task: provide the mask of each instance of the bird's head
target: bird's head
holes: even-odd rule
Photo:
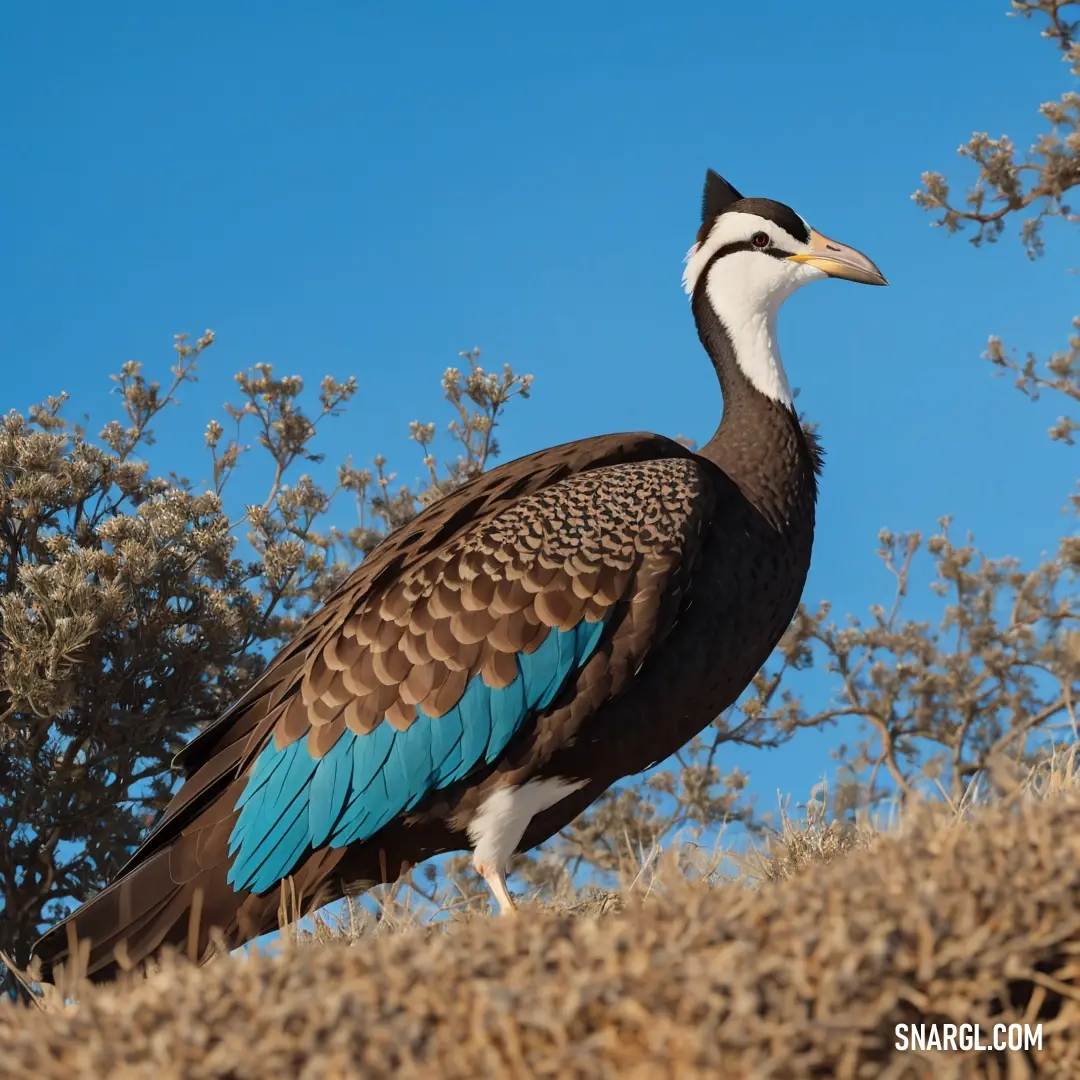
[[[887,285],[885,278],[867,255],[814,231],[801,216],[784,204],[765,198],[745,198],[711,168],[706,174],[701,223],[694,246],[687,253],[683,284],[697,312],[704,301],[722,324],[734,346],[740,364],[756,386],[771,397],[791,402],[775,345],[774,328],[779,306],[796,290],[811,281],[834,277],[871,285]],[[767,363],[765,353],[771,354],[771,363]]]

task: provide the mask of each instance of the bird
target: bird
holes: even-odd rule
[[[723,404],[716,433],[698,451],[663,435],[641,432],[597,436],[544,449],[493,468],[441,498],[384,539],[306,621],[245,692],[174,757],[183,781],[140,847],[106,887],[40,938],[33,949],[45,981],[88,940],[84,975],[103,982],[173,945],[205,961],[223,941],[231,949],[277,928],[283,894],[299,914],[396,879],[434,855],[467,850],[503,915],[518,911],[505,881],[508,861],[555,835],[614,784],[667,758],[733,704],[767,660],[797,611],[811,559],[822,448],[796,412],[777,343],[777,314],[783,301],[803,285],[829,277],[882,286],[888,282],[867,255],[815,232],[790,206],[767,198],[747,198],[712,169],[706,172],[699,230],[685,260],[683,283],[701,343],[717,374]]]

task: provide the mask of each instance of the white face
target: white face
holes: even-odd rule
[[[798,240],[773,221],[749,213],[731,212],[720,215],[706,239],[689,250],[682,282],[688,294],[693,294],[704,271],[707,275],[704,285],[709,303],[731,337],[740,367],[751,383],[763,394],[790,407],[792,399],[776,341],[776,320],[781,303],[797,289],[812,281],[826,279],[827,273],[807,263],[793,262],[769,254],[770,249],[789,255],[811,251],[811,242]],[[750,244],[752,249],[733,251],[712,260],[718,251],[732,244]]]

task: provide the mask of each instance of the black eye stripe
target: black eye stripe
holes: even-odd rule
[[[711,257],[707,265],[710,266],[718,258],[741,251],[751,251],[757,254],[763,254],[782,259],[787,258],[793,253],[780,249],[774,243],[769,249],[760,249],[749,241],[731,242],[723,246]]]
[[[727,244],[718,249],[709,259],[697,277],[694,288],[694,294],[703,288],[712,267],[719,258],[738,252],[748,251],[758,255],[764,255],[781,260],[787,260],[793,253],[779,248],[774,244],[766,249],[760,249],[756,247],[749,241],[740,241]]]

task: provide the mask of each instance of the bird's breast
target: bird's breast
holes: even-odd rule
[[[638,771],[676,751],[737,700],[769,657],[797,610],[808,568],[810,540],[783,536],[745,535],[745,543],[733,543],[730,533],[717,545],[707,545],[701,563],[688,582],[679,614],[666,638],[645,661],[617,716],[602,726],[613,732],[611,743],[622,745],[624,760],[617,762],[622,776]]]

